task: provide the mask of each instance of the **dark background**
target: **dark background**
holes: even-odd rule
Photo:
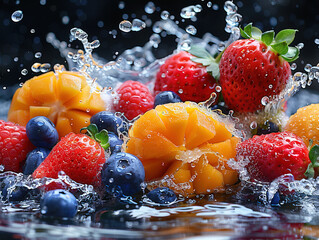
[[[197,28],[197,37],[209,31],[223,40],[228,39],[228,34],[224,31],[226,14],[223,8],[224,1],[212,1],[213,4],[217,4],[219,8],[217,11],[207,7],[207,1],[197,0],[165,0],[153,1],[157,7],[157,11],[151,15],[144,12],[144,7],[149,1],[126,0],[122,1],[112,0],[93,1],[89,0],[66,0],[62,1],[48,0],[0,0],[0,88],[23,82],[32,77],[39,74],[31,71],[31,67],[34,62],[49,63],[53,66],[55,63],[66,64],[65,59],[60,56],[59,52],[46,42],[46,35],[50,32],[54,32],[59,40],[68,41],[70,28],[79,27],[89,33],[89,40],[99,39],[101,43],[100,47],[94,51],[101,57],[107,60],[113,60],[114,52],[122,52],[137,45],[143,46],[153,32],[150,26],[139,32],[124,33],[118,30],[118,25],[123,19],[123,14],[128,14],[128,21],[137,18],[142,19],[144,14],[154,22],[160,19],[160,13],[164,10],[169,11],[177,20],[181,20],[180,11],[183,7],[200,3],[203,7],[203,11],[197,15],[198,21],[194,22],[187,20],[179,26],[185,28],[190,23]],[[305,44],[300,57],[297,61],[299,71],[303,71],[303,67],[307,62],[315,66],[319,61],[319,49],[314,40],[319,37],[319,0],[244,0],[238,1],[234,1],[239,7],[238,12],[243,15],[242,25],[252,22],[264,31],[273,29],[277,32],[285,28],[294,28],[299,29],[294,45],[301,42]],[[155,52],[158,57],[162,57],[171,53],[176,46],[174,37],[166,37]],[[22,10],[24,15],[23,19],[16,23],[11,20],[11,14],[17,10]],[[113,30],[117,30],[117,35],[115,39],[108,33]],[[69,17],[69,23],[61,22],[64,15]],[[33,56],[37,52],[41,52],[42,56],[39,60]],[[28,69],[28,74],[24,76],[20,73],[22,69]],[[76,48],[82,46],[77,42],[73,42],[72,47]],[[124,2],[125,8],[119,9],[119,2]],[[313,83],[312,87],[317,87],[317,83]],[[30,29],[35,30],[33,34]]]

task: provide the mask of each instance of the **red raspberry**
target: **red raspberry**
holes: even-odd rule
[[[115,111],[119,112],[123,112],[125,116],[128,120],[131,120],[138,116],[138,115],[143,114],[147,111],[153,108],[154,104],[154,98],[147,87],[143,84],[139,82],[130,80],[123,83],[117,90],[119,96],[119,100],[114,106]]]
[[[34,147],[29,140],[27,136],[25,127],[17,125],[13,123],[0,120],[0,163],[4,166],[6,171],[21,172],[23,165],[27,155]]]

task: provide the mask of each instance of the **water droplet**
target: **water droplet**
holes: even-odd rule
[[[306,64],[304,68],[304,69],[306,72],[310,72],[310,71],[312,67],[312,65],[310,64]]]
[[[242,20],[242,15],[241,15],[237,13],[233,13],[235,14],[230,14],[226,16],[226,21],[229,25],[234,26],[238,26],[239,22],[243,21]]]
[[[215,87],[216,92],[221,92],[222,91],[222,87],[218,85],[218,86]]]
[[[31,68],[32,71],[38,73],[36,72],[40,72],[40,70],[41,64],[39,63],[34,63]]]
[[[47,72],[51,69],[51,65],[48,63],[43,63],[45,64],[41,64],[40,69],[41,72],[43,73]]]
[[[317,38],[314,40],[315,44],[319,45],[319,39]]]
[[[113,183],[114,181],[113,177],[112,179],[111,177],[109,180],[109,183]]]
[[[252,129],[256,129],[257,127],[257,122],[253,121],[252,123],[251,121],[250,128]]]
[[[185,39],[187,40],[182,41],[180,45],[181,49],[185,51],[188,51],[191,47],[191,40],[189,39]]]
[[[62,22],[65,26],[66,25],[68,24],[70,20],[68,16],[63,16],[62,18]]]
[[[290,67],[292,71],[293,70],[296,70],[297,68],[297,64],[296,63],[292,63]]]
[[[300,50],[304,47],[304,43],[299,43],[299,45],[298,43],[296,47]]]
[[[196,14],[195,9],[194,11],[194,6],[190,6],[183,8],[181,11],[180,15],[182,18],[189,19],[195,16]]]
[[[269,103],[270,99],[269,101],[269,97],[265,96],[261,99],[261,104],[265,106]]]
[[[231,1],[226,1],[224,5],[224,9],[228,15],[231,14],[232,14],[236,13],[238,9],[236,5]]]
[[[42,5],[46,5],[46,0],[40,0],[40,4]]]
[[[18,22],[22,20],[23,16],[23,12],[20,10],[18,10],[14,12],[11,16],[11,20],[14,22]]]
[[[97,48],[100,46],[100,41],[98,40],[93,40],[95,41],[91,42],[91,48],[94,48],[92,49]]]
[[[214,4],[212,8],[212,9],[216,11],[219,10],[219,6],[216,4]]]
[[[194,11],[197,13],[201,12],[203,8],[202,7],[200,4],[198,4],[194,6]]]
[[[149,40],[153,47],[156,48],[157,48],[159,44],[161,41],[161,37],[157,34],[152,34]]]
[[[42,53],[40,52],[36,52],[34,56],[36,57],[34,58],[41,58],[42,57]]]
[[[180,94],[184,93],[183,92],[183,89],[179,89],[178,92]]]
[[[35,33],[35,29],[31,29],[30,32],[30,33],[34,34],[32,33]]]
[[[132,29],[132,23],[130,21],[124,20],[119,24],[119,29],[124,32],[130,32]]]
[[[164,10],[161,14],[161,17],[163,20],[167,20],[169,17],[169,12]]]
[[[26,75],[28,74],[28,70],[26,69],[22,69],[21,74],[25,76]]]
[[[152,2],[148,2],[145,6],[144,10],[145,10],[146,13],[150,14],[154,13],[154,12],[156,9],[155,4]]]
[[[210,1],[208,2],[207,3],[207,7],[210,8],[212,7],[212,2]]]
[[[138,19],[134,19],[132,23],[132,29],[130,30],[135,31],[139,31],[145,28],[146,26],[145,22],[141,21],[143,20]]]
[[[197,29],[192,25],[190,25],[186,27],[186,32],[192,35],[196,35],[197,31]]]
[[[120,10],[121,9],[124,9],[125,7],[125,2],[121,1],[120,1],[118,6]]]
[[[16,56],[13,60],[15,61],[13,62],[16,62],[20,59],[17,57]]]

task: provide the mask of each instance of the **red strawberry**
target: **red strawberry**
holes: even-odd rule
[[[289,132],[282,132],[278,133],[273,133],[265,135],[255,136],[237,145],[237,149],[236,160],[239,161],[248,160],[249,162],[246,166],[248,172],[251,178],[261,181],[270,182],[276,178],[284,174],[292,174],[297,181],[305,177],[304,173],[305,173],[310,162],[308,154],[309,152],[307,147],[301,138]]]
[[[281,175],[291,173],[297,181],[305,177],[304,173],[305,173],[310,162],[308,154],[309,152],[307,147],[303,141],[297,136],[289,132],[282,132],[278,133],[274,133],[258,136],[257,135],[239,144],[238,143],[236,157],[237,161],[250,160],[246,167],[250,177],[260,181],[270,182]]]
[[[141,114],[143,114],[154,107],[154,98],[147,87],[147,86],[137,81],[129,80],[120,85],[120,86],[117,90],[118,95],[119,99],[114,105],[115,111],[124,113],[125,117],[129,120],[131,120]]]
[[[23,165],[28,153],[35,148],[31,143],[26,135],[26,131],[25,127],[17,125],[13,123],[0,120],[0,162],[4,167],[6,171],[21,172]]]
[[[80,134],[70,133],[61,139],[55,146],[47,157],[34,172],[32,176],[35,178],[41,178],[46,177],[53,178],[57,178],[60,171],[63,171],[73,180],[80,183],[98,186],[100,180],[99,176],[102,167],[105,162],[105,153],[104,148],[109,148],[107,132],[103,129],[101,133],[97,133],[97,129],[96,125],[92,131],[92,124],[87,129],[90,134],[100,141],[102,145],[95,140],[84,134]]]
[[[209,71],[206,67],[212,63],[215,63],[214,59],[204,50],[198,51],[199,48],[195,46],[188,52],[182,51],[168,58],[162,66],[157,74],[154,89],[155,95],[162,91],[172,91],[179,95],[182,101],[189,101],[200,102],[205,101],[210,98],[211,94],[216,91],[215,89],[216,85],[216,81]]]
[[[239,112],[253,112],[263,108],[262,101],[263,97],[268,97],[270,101],[281,92],[285,87],[291,74],[290,66],[287,61],[295,61],[298,57],[300,51],[296,48],[287,46],[293,41],[296,30],[289,29],[279,32],[274,39],[275,31],[270,31],[263,33],[258,29],[249,24],[242,31],[242,36],[250,39],[237,40],[228,47],[223,54],[220,63],[220,82],[224,99],[229,108]]]

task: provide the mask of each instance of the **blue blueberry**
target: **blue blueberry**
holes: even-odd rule
[[[26,187],[18,186],[16,183],[16,177],[14,176],[9,176],[5,178],[1,185],[1,191],[2,199],[4,200],[8,200],[11,202],[22,201],[26,199],[28,194],[28,190]],[[13,187],[15,185],[14,189],[12,191],[9,188]],[[10,190],[10,194],[8,197],[9,192]]]
[[[75,216],[77,212],[78,204],[77,200],[74,196],[74,195],[67,191],[59,189],[55,190],[52,190],[47,192],[42,198],[40,202],[40,208],[42,216],[53,218],[56,218],[71,219]]]
[[[260,135],[267,134],[275,132],[279,132],[280,131],[279,126],[275,123],[272,122],[268,120],[266,121],[262,124],[258,124],[257,127],[257,133],[255,134]]]
[[[37,148],[28,153],[26,161],[23,168],[23,172],[25,175],[29,175],[33,173],[36,168],[40,165],[49,154],[50,152],[50,150],[45,148]]]
[[[98,128],[99,132],[100,131],[103,129],[107,130],[108,132],[112,132],[116,134],[117,136],[118,132],[118,129],[120,132],[124,132],[128,130],[127,125],[127,123],[125,122],[120,118],[114,115],[115,114],[107,111],[102,111],[96,114],[91,117],[90,122],[92,124],[96,124]]]
[[[111,151],[111,154],[117,153],[121,152],[121,148],[123,143],[123,141],[117,137],[118,136],[111,132],[108,133],[109,138],[109,142]]]
[[[42,116],[38,116],[33,118],[27,123],[26,128],[26,133],[28,137],[34,146],[39,147],[46,148],[50,149],[53,148],[58,141],[59,140],[59,136],[54,124],[46,117]]]
[[[101,174],[103,184],[106,186],[106,191],[111,194],[123,194],[127,196],[131,196],[137,193],[141,190],[141,185],[144,181],[145,177],[145,173],[143,165],[139,159],[135,156],[131,154],[122,152],[120,153],[116,153],[110,156],[107,160],[103,166]]]
[[[166,187],[160,187],[150,191],[147,195],[147,197],[152,201],[159,204],[169,204],[173,202],[177,199],[176,195],[173,190],[170,189]]]
[[[162,105],[167,103],[171,103],[182,102],[181,98],[175,92],[169,91],[164,91],[159,93],[155,96],[154,103],[154,107],[156,107],[158,105]]]

